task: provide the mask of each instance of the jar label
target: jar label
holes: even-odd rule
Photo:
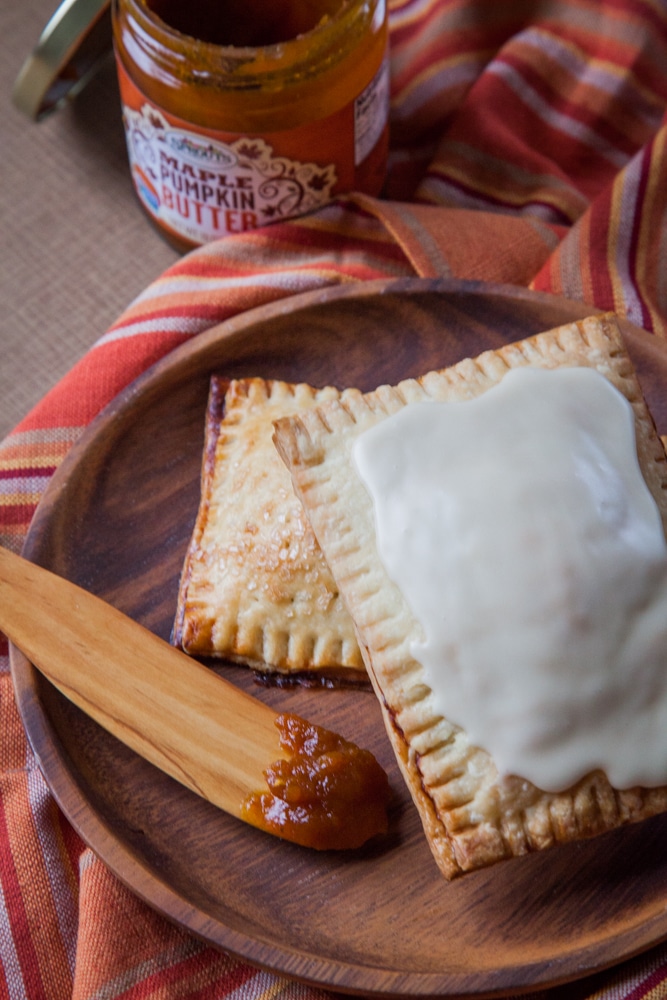
[[[226,233],[242,232],[279,218],[287,218],[316,209],[329,200],[336,176],[333,164],[322,168],[313,163],[301,163],[274,155],[273,148],[260,138],[240,138],[228,143],[172,126],[160,111],[145,104],[140,111],[125,110],[126,131],[131,168],[137,193],[151,214],[187,239],[203,243]]]
[[[389,94],[390,80],[388,59],[385,58],[377,74],[355,101],[355,164],[359,165],[371,152],[380,139],[387,122],[389,105]]]
[[[225,235],[247,231],[269,223],[302,215],[322,207],[338,193],[354,189],[354,169],[376,147],[386,127],[388,112],[388,68],[385,61],[374,79],[352,104],[323,121],[268,135],[240,135],[200,129],[164,112],[140,93],[119,62],[118,68],[128,153],[135,189],[145,209],[158,224],[197,245]],[[304,161],[289,153],[317,149],[323,156],[318,162]]]

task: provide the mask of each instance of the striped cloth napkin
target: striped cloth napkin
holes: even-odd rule
[[[661,339],[667,334],[667,8],[665,0],[551,0],[498,3],[493,0],[395,0],[391,9],[392,136],[389,178],[382,200],[352,195],[307,218],[222,240],[184,256],[132,303],[114,325],[0,446],[0,544],[19,551],[36,505],[53,472],[87,424],[116,393],[168,351],[216,323],[255,306],[324,286],[403,276],[448,277],[510,283],[576,299],[620,314]],[[5,642],[1,654],[0,945],[2,952],[0,999],[213,998],[315,1000],[327,994],[255,969],[209,947],[165,921],[124,888],[80,840],[53,802],[29,749],[14,703]],[[649,998],[667,996],[667,949],[666,945],[595,978],[533,997]]]

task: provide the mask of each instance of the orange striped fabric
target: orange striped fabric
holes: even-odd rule
[[[389,277],[440,276],[517,284],[611,309],[661,338],[667,334],[667,3],[661,0],[394,0],[390,10],[392,102],[390,170],[382,199],[350,195],[312,216],[213,243],[182,258],[146,290],[0,446],[0,544],[19,551],[36,505],[55,469],[93,416],[127,384],[168,351],[216,323],[252,307],[312,289]],[[121,886],[72,831],[48,792],[27,743],[13,697],[5,642],[0,645],[0,947],[1,951],[0,1000],[83,1000],[125,998],[323,1000],[326,994],[252,968],[210,948],[167,923]],[[667,996],[667,949],[667,945],[609,972],[538,996],[635,1000]]]

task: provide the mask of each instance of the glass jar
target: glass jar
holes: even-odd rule
[[[144,210],[171,244],[183,251],[224,235],[241,232],[313,211],[340,194],[355,190],[377,195],[381,191],[386,166],[388,122],[387,0],[264,0],[112,0],[113,33],[129,158],[135,189]]]

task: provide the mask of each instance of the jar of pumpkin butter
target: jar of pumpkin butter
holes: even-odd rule
[[[375,195],[381,192],[386,165],[389,97],[386,0],[112,0],[112,26],[130,165],[136,193],[145,212],[171,244],[183,251],[225,235],[239,233],[316,210],[340,194],[357,191]]]

